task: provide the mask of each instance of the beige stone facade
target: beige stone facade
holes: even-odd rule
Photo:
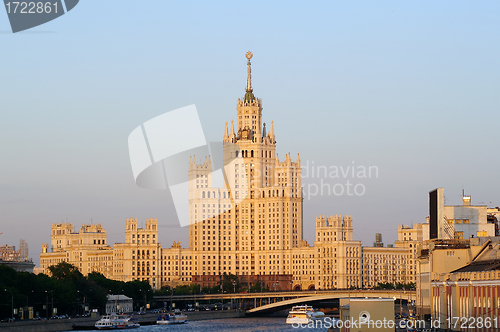
[[[107,245],[106,230],[99,224],[83,225],[78,232],[74,232],[72,223],[52,224],[51,240],[52,251],[49,251],[48,244],[43,244],[40,256],[40,266],[39,273],[50,274],[48,267],[63,262],[69,263],[79,268],[80,272],[84,275],[94,272],[100,273],[109,278],[123,281],[146,280],[155,288],[160,288],[160,279],[161,262],[160,258],[161,250],[158,240],[157,219],[146,219],[146,228],[137,228],[137,219],[126,219],[126,238],[125,243],[117,243],[112,247]]]
[[[416,283],[417,277],[417,245],[422,242],[423,234],[422,224],[417,224],[411,227],[409,225],[398,225],[398,239],[395,243],[395,247],[362,247],[362,262],[363,288],[374,288],[380,283],[389,283],[393,284],[400,283],[405,284],[412,283]]]
[[[410,279],[409,263],[410,259],[410,252],[407,248],[371,247],[362,247],[363,263],[363,287],[368,288],[374,288],[380,283],[389,283],[393,284],[398,283],[408,283]]]
[[[423,227],[421,223],[411,226],[399,224],[398,229],[398,239],[395,243],[395,248],[406,248],[409,253],[404,267],[405,273],[402,277],[403,283],[416,283],[417,263],[418,263],[417,254],[417,248],[420,243],[422,243],[424,234],[423,233]]]
[[[147,219],[144,228],[138,228],[137,219],[131,218],[126,220],[125,239],[125,243],[118,243],[114,245],[114,264],[113,279],[127,282],[133,280],[148,281],[153,288],[157,288],[161,287],[161,245],[158,241],[158,236],[157,219]]]
[[[353,225],[351,216],[344,216],[333,215],[329,217],[320,216],[316,218],[316,240],[313,247],[314,267],[315,274],[313,278],[316,288],[325,289],[344,289],[352,287],[361,287],[361,241],[357,241],[353,240]]]
[[[53,224],[51,231],[51,250],[50,253],[48,244],[43,244],[40,256],[40,272],[49,274],[48,267],[63,262],[67,262],[76,266],[85,275],[92,272],[98,272],[109,278],[113,277],[113,249],[107,244],[106,231],[101,224],[82,225],[79,231],[75,232],[71,223],[64,223],[60,224]]]

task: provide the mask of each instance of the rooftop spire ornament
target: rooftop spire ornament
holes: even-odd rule
[[[246,54],[246,58],[248,59],[248,67],[247,72],[248,70],[247,79],[247,85],[246,90],[247,92],[251,92],[253,91],[251,83],[251,64],[250,60],[253,56],[252,52],[248,51]]]

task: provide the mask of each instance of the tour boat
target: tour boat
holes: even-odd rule
[[[140,326],[136,319],[132,317],[127,315],[122,315],[113,314],[109,315],[103,315],[100,320],[95,323],[95,328],[100,330],[109,329],[122,329],[139,328]]]
[[[187,316],[178,310],[175,310],[174,312],[163,315],[158,316],[157,321],[157,325],[162,325],[179,324],[186,323],[187,321]]]
[[[312,321],[321,319],[324,317],[324,313],[320,311],[315,311],[312,306],[301,305],[299,306],[294,306],[289,312],[286,322],[288,324],[308,324]]]

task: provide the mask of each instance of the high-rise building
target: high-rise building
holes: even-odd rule
[[[189,162],[189,203],[190,207],[189,246],[194,251],[197,262],[194,266],[193,274],[204,275],[217,275],[225,273],[240,275],[272,275],[291,274],[291,250],[299,247],[302,236],[302,202],[300,157],[293,161],[290,154],[286,154],[284,160],[280,161],[276,152],[276,143],[273,121],[268,132],[263,120],[261,99],[254,96],[251,79],[251,63],[252,53],[247,52],[247,81],[244,98],[237,101],[237,129],[232,120],[230,131],[226,123],[223,139],[224,183],[222,188],[215,187],[210,157],[203,163],[197,165],[195,157]]]

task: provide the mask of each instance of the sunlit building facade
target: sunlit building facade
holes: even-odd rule
[[[237,102],[236,121],[226,122],[223,135],[222,154],[223,169],[214,171],[211,156],[193,156],[186,164],[189,177],[189,248],[182,248],[180,242],[176,242],[169,248],[160,248],[156,219],[147,219],[145,229],[138,228],[136,219],[126,219],[126,243],[117,243],[112,248],[107,245],[106,234],[100,225],[84,225],[79,233],[74,233],[71,224],[52,225],[52,251],[46,244],[42,246],[41,261],[42,271],[47,272],[48,266],[64,261],[74,264],[85,274],[95,271],[117,280],[148,280],[154,288],[189,283],[194,280],[205,281],[209,284],[219,280],[224,273],[240,276],[249,283],[264,282],[266,288],[293,289],[324,289],[360,287],[362,282],[361,272],[361,242],[352,240],[352,216],[316,217],[316,240],[312,247],[303,240],[301,161],[299,155],[295,158],[288,152],[281,160],[276,151],[276,135],[273,121],[268,127],[263,121],[262,101],[254,95],[251,77],[251,63],[252,54],[247,52],[247,81],[244,97]]]
[[[107,238],[106,231],[101,224],[92,224],[82,225],[79,231],[74,231],[72,223],[62,223],[60,224],[53,224],[51,230],[51,247],[49,252],[49,244],[42,244],[42,251],[40,255],[40,266],[39,273],[49,274],[48,267],[64,262],[70,263],[78,268],[82,274],[86,275],[92,272],[98,272],[109,278],[113,277],[113,248],[107,244]]]

